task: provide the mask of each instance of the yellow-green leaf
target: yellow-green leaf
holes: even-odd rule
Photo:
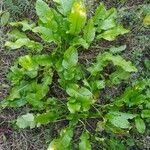
[[[149,24],[150,26],[150,15],[146,15],[143,21],[144,25],[148,26]]]
[[[73,35],[75,35],[79,34],[81,30],[84,26],[86,21],[87,16],[86,14],[86,10],[84,5],[82,1],[81,0],[79,1],[74,3],[73,7],[72,8],[71,12],[69,16],[70,28],[69,33]]]
[[[24,31],[28,30],[32,30],[35,26],[35,23],[28,23],[28,21],[24,20],[25,21],[15,22],[11,22],[10,25],[13,26],[22,26],[22,30]]]
[[[101,34],[100,33],[97,37],[97,39],[101,39],[102,38],[106,40],[111,41],[115,40],[116,37],[120,35],[122,35],[129,32],[130,31],[126,29],[119,25],[120,26],[117,26],[111,29],[106,31]]]

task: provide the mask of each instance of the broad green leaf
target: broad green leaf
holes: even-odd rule
[[[70,98],[67,100],[69,100],[67,104],[67,106],[69,110],[71,113],[75,113],[80,111],[81,106],[80,102],[78,102],[74,99]]]
[[[74,101],[71,103],[75,102],[77,105],[78,106],[76,110],[79,109],[79,104],[81,104],[81,109],[84,111],[88,111],[90,108],[91,104],[95,103],[94,102],[93,95],[91,92],[91,91],[84,87],[79,88],[78,85],[74,84],[72,85],[69,86],[69,88],[68,86],[66,90],[67,94],[73,98],[74,98]]]
[[[143,21],[143,24],[146,26],[150,25],[150,14],[148,15],[146,15]]]
[[[76,65],[78,61],[78,54],[77,49],[73,47],[69,47],[65,52],[64,54],[64,58],[62,64],[65,69],[68,69],[73,67],[76,66]]]
[[[31,24],[27,22],[29,21],[24,20],[25,21],[15,22],[11,22],[10,25],[13,26],[22,26],[22,30],[24,31],[28,30],[32,30],[35,26],[35,23],[31,23]]]
[[[93,19],[91,19],[93,18],[89,19],[87,25],[85,27],[83,32],[84,32],[83,38],[89,43],[90,43],[94,40],[95,36],[96,28],[95,30]]]
[[[116,19],[117,17],[117,12],[116,8],[112,8],[108,10],[107,9],[106,18],[107,19]]]
[[[109,49],[111,53],[112,52],[113,54],[120,53],[126,49],[126,45],[121,45],[123,46],[116,47],[112,47]]]
[[[5,26],[8,22],[10,17],[10,13],[6,11],[6,12],[3,13],[1,17],[1,24],[0,25]]]
[[[130,127],[130,123],[129,123],[128,119],[134,119],[132,118],[136,117],[136,115],[127,113],[115,112],[110,112],[107,116],[110,122],[115,126],[119,128],[125,129]]]
[[[51,29],[45,27],[39,26],[37,27],[35,27],[32,31],[36,33],[40,33],[43,40],[49,42],[55,41],[54,36],[54,35]]]
[[[98,27],[97,27],[96,31],[100,33],[104,30],[107,30],[115,27],[117,24],[116,22],[117,12],[115,8],[113,8],[105,12],[104,16],[105,18],[104,19],[100,19],[98,23]]]
[[[116,55],[116,56],[110,53],[106,52],[102,54],[99,54],[97,57],[97,62],[93,64],[94,65],[89,68],[88,67],[88,71],[90,71],[92,75],[92,76],[96,76],[98,72],[102,71],[104,67],[106,67],[107,66],[109,61],[113,61],[112,62],[114,65],[119,67],[123,69],[124,71],[129,72],[137,72],[137,70],[135,66],[129,61],[127,61],[121,57],[122,56]]]
[[[66,91],[68,94],[69,95],[72,97],[79,98],[77,97],[84,96],[88,96],[92,97],[92,95],[91,90],[90,92],[87,88],[83,87],[79,88],[80,87],[76,84],[73,84],[69,86]]]
[[[14,101],[12,100],[17,99],[21,97],[20,94],[20,92],[21,88],[17,86],[18,87],[13,87],[10,92],[8,98],[7,96],[7,100]]]
[[[99,24],[99,20],[104,20],[106,17],[106,11],[107,13],[104,3],[99,3],[101,4],[97,7],[94,18],[94,22],[95,24]]]
[[[29,127],[32,129],[33,128],[36,126],[34,119],[34,118],[33,114],[27,113],[29,114],[23,115],[17,118],[17,122],[16,123],[19,128],[24,128],[22,129]]]
[[[93,91],[98,90],[105,88],[105,81],[101,80],[94,80],[96,81],[91,81],[90,84]]]
[[[135,146],[135,140],[131,138],[128,138],[126,141],[127,145],[131,146]]]
[[[150,110],[143,110],[141,114],[142,118],[150,118]]]
[[[70,28],[69,32],[71,35],[75,35],[79,34],[82,28],[84,27],[86,20],[87,17],[85,7],[82,1],[76,1],[73,5],[71,12],[68,19],[69,19],[70,24]]]
[[[13,42],[9,42],[9,41],[5,43],[5,46],[10,47],[12,49],[17,49],[25,45],[28,45],[26,44],[30,42],[31,41],[27,38],[23,38],[21,39],[16,40],[18,41]]]
[[[63,15],[67,15],[71,10],[73,4],[75,0],[52,0],[55,2],[59,4],[57,8],[58,8],[58,9]]]
[[[8,78],[12,83],[12,84],[16,84],[23,78],[24,74],[24,70],[17,67],[19,66],[15,65],[11,67],[10,70],[10,71],[7,76]]]
[[[26,99],[28,103],[29,104],[34,108],[36,108],[40,110],[41,109],[43,109],[43,105],[44,105],[43,101],[41,101],[41,97],[40,96],[39,98],[37,93],[28,93],[26,97]]]
[[[0,102],[0,105],[3,109],[7,107],[15,107],[15,108],[24,106],[27,102],[26,101],[26,100],[22,98],[23,99],[19,98],[21,99],[16,99],[12,101],[8,101],[9,99],[4,100]]]
[[[137,129],[139,133],[143,134],[145,131],[146,127],[144,121],[140,118],[135,118],[135,124]]]
[[[51,56],[46,54],[41,54],[43,55],[36,55],[32,57],[34,58],[32,58],[35,64],[37,64],[41,66],[52,66],[52,60]]]
[[[73,135],[73,129],[68,127],[69,128],[66,128],[62,130],[61,129],[60,137],[58,139],[54,139],[50,144],[47,150],[70,150],[71,142]]]
[[[25,46],[29,48],[30,49],[32,49],[38,52],[40,52],[42,50],[43,46],[39,43],[31,40],[27,38],[21,38],[19,39],[14,42],[7,41],[5,44],[6,47],[10,47],[12,49],[18,49],[22,47],[23,46]]]
[[[121,116],[117,116],[115,117],[110,120],[113,125],[117,127],[125,129],[130,127],[128,126],[130,125],[128,121],[128,119],[124,118]]]
[[[27,37],[25,33],[18,31],[20,30],[15,29],[13,30],[12,31],[8,33],[9,39],[13,41],[20,39],[24,38],[23,39],[25,38],[26,40]]]
[[[80,138],[81,142],[79,144],[79,150],[91,150],[92,149],[91,146],[89,139],[89,133],[88,132],[84,132],[84,134],[83,132]]]
[[[83,48],[88,49],[89,45],[86,40],[80,37],[77,37],[72,40],[70,45],[74,46],[74,47],[78,46],[82,46]]]
[[[33,68],[33,63],[32,59],[30,55],[26,55],[19,58],[19,65],[23,68],[27,70],[32,70]]]
[[[122,80],[127,80],[128,79],[130,74],[128,74],[130,73],[125,71],[121,68],[118,68],[116,71],[109,75],[111,76],[109,76],[110,82],[109,82],[112,86],[114,84],[115,85],[119,84]]]
[[[124,70],[128,72],[137,72],[137,70],[133,64],[129,61],[127,61],[120,56],[118,55],[116,56],[111,54],[107,52],[103,53],[103,54],[98,56],[97,58],[100,60],[101,59],[103,59],[103,61],[112,61],[115,66],[119,66]]]
[[[145,60],[144,62],[147,69],[150,70],[150,60]]]
[[[65,80],[72,80],[75,76],[75,67],[71,67],[73,68],[68,68],[68,70],[65,70],[63,74]]]
[[[120,138],[116,139],[113,137],[109,139],[107,139],[107,148],[113,150],[118,150],[116,149],[121,150],[126,150],[126,146],[124,144],[121,140],[118,139]]]
[[[39,18],[43,23],[47,23],[51,21],[54,16],[52,11],[46,3],[42,0],[37,0],[36,3],[36,12],[39,17]]]
[[[53,78],[53,70],[48,66],[49,67],[45,67],[45,69],[43,73],[43,77],[42,82],[43,82],[43,86],[47,86],[52,84]]]
[[[116,23],[114,19],[113,18],[109,19],[109,18],[103,21],[100,21],[102,22],[98,25],[97,29],[97,33],[98,31],[99,33],[103,30],[107,30],[112,28],[116,26]]]
[[[35,117],[35,122],[42,124],[47,124],[56,120],[58,116],[57,116],[56,112],[45,112],[47,113],[39,114]]]
[[[117,26],[109,30],[105,31],[97,36],[97,39],[101,39],[102,38],[106,40],[111,41],[115,40],[116,37],[120,35],[122,35],[129,32],[130,31],[126,29],[119,25],[120,26]]]

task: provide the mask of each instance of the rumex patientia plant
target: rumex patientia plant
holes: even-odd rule
[[[12,84],[12,88],[8,97],[0,103],[3,108],[10,107],[22,107],[26,105],[31,109],[27,114],[18,117],[16,123],[20,128],[24,128],[28,127],[33,128],[41,126],[41,125],[62,120],[66,120],[68,124],[65,128],[60,131],[60,136],[52,141],[49,146],[49,150],[53,149],[60,150],[72,149],[72,141],[74,133],[74,130],[80,122],[83,126],[83,131],[78,141],[80,141],[78,148],[81,150],[88,150],[92,149],[90,139],[94,134],[90,135],[84,121],[92,118],[99,119],[98,126],[113,133],[122,132],[129,129],[130,127],[129,119],[137,118],[137,114],[127,113],[122,110],[123,101],[117,100],[108,104],[104,105],[99,104],[99,98],[101,90],[105,89],[105,87],[109,87],[117,85],[128,78],[132,72],[137,72],[137,70],[133,64],[129,61],[127,61],[119,55],[115,55],[109,52],[99,53],[95,61],[89,66],[80,63],[79,58],[79,52],[80,48],[89,50],[91,44],[96,40],[104,40],[113,41],[119,36],[129,32],[129,31],[116,21],[117,16],[117,12],[115,8],[107,10],[103,3],[98,6],[93,16],[89,17],[87,14],[85,5],[82,0],[54,0],[56,9],[49,7],[43,0],[37,0],[35,7],[38,18],[37,22],[23,20],[23,21],[9,23],[14,29],[8,33],[9,39],[10,39],[5,45],[11,49],[18,49],[24,46],[28,53],[28,54],[18,58],[15,63],[10,69],[8,77]],[[61,98],[50,96],[51,87],[56,80],[54,75],[57,75],[57,86],[63,90],[66,94],[66,97]],[[105,77],[104,72],[105,68],[111,63],[115,70],[114,72]],[[54,45],[52,50],[50,47]],[[48,48],[49,52],[45,52]]]

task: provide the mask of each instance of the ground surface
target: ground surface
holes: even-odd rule
[[[103,42],[95,43],[91,48],[89,52],[82,52],[80,56],[81,61],[85,61],[86,59],[91,60],[95,57],[98,52],[103,51],[107,48],[115,45],[117,46],[126,44],[127,48],[122,54],[123,57],[130,60],[138,67],[139,71],[137,74],[132,75],[132,76],[128,83],[129,85],[131,80],[136,80],[140,75],[145,76],[143,63],[145,58],[150,58],[150,28],[144,28],[142,24],[142,17],[140,13],[140,9],[146,4],[150,3],[150,0],[127,0],[126,2],[122,2],[118,0],[102,0],[107,6],[108,8],[113,7],[117,7],[119,10],[119,19],[125,26],[131,30],[129,34],[122,37],[112,43],[110,42]],[[18,130],[13,126],[13,122],[8,121],[15,119],[18,115],[23,113],[25,110],[17,110],[7,109],[0,113],[0,150],[45,150],[47,144],[57,133],[58,128],[59,130],[59,125],[51,125],[43,127],[39,129],[27,130]],[[4,48],[4,44],[7,39],[6,33],[9,27],[1,27],[0,34],[0,98],[1,100],[6,97],[10,89],[9,84],[10,84],[6,78],[7,73],[11,65],[17,57],[25,53],[24,49],[17,51],[9,51]],[[34,1],[30,0],[14,0],[14,5],[10,5],[10,1],[6,0],[3,4],[3,9],[8,9],[11,13],[11,20],[21,20],[24,18],[35,19],[34,6],[33,7]],[[145,135],[141,136],[137,135],[133,135],[133,137],[137,141],[137,145],[135,149],[140,150],[145,149],[150,149],[150,133],[146,133]],[[88,1],[88,8],[91,13],[93,12],[96,6],[99,2],[99,0]],[[123,87],[118,87],[118,89],[113,89],[103,92],[106,93],[110,96],[113,96],[119,93]],[[147,72],[146,76],[150,75]]]

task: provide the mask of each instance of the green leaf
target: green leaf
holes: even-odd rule
[[[39,18],[43,23],[47,23],[51,21],[54,16],[52,11],[46,3],[42,0],[37,0],[36,3],[36,12],[39,17]]]
[[[75,46],[73,47],[77,46],[81,46],[86,49],[88,49],[89,45],[86,40],[80,37],[77,37],[72,40],[70,45]]]
[[[116,20],[117,14],[117,12],[115,8],[113,8],[105,12],[104,16],[103,14],[104,18],[105,19],[100,19],[98,23],[98,26],[96,30],[98,30],[96,31],[100,33],[104,30],[107,30],[115,27],[116,26],[117,26]]]
[[[27,94],[26,99],[27,101],[33,108],[36,108],[39,109],[39,110],[42,109],[44,104],[43,101],[41,101],[42,97],[38,97],[38,94],[37,93],[29,93]],[[40,93],[40,94],[42,94]],[[41,95],[40,96],[41,96]]]
[[[75,102],[78,107],[77,107],[79,111],[79,104],[81,104],[81,110],[84,111],[88,111],[90,108],[91,104],[95,103],[94,102],[93,95],[91,92],[91,91],[84,87],[79,88],[79,86],[75,84],[71,84],[73,85],[68,86],[66,90],[67,94],[73,98],[74,98],[74,101],[71,103]],[[76,110],[77,112],[77,109]]]
[[[24,21],[16,22],[11,22],[10,25],[13,26],[22,26],[22,30],[24,31],[31,30],[35,27],[35,23],[31,23],[31,24],[27,22],[29,21],[25,20]]]
[[[109,49],[111,53],[112,52],[113,54],[120,53],[126,49],[126,45],[121,45],[123,46],[116,47],[112,47]]]
[[[45,27],[39,26],[37,27],[35,27],[32,31],[36,33],[40,33],[43,40],[49,42],[55,41],[53,33],[51,29]]]
[[[99,3],[101,4],[97,7],[94,18],[94,22],[95,24],[99,24],[99,20],[104,20],[106,17],[106,12],[107,12],[104,4],[103,3]]]
[[[119,66],[124,70],[128,72],[137,72],[137,70],[130,61],[127,61],[120,56],[118,55],[116,56],[106,52],[102,54],[102,57],[100,54],[100,58],[99,56],[96,58],[101,59],[102,58],[104,62],[105,61],[112,61],[115,66]]]
[[[115,112],[109,112],[111,113],[107,114],[107,117],[111,123],[115,126],[119,128],[125,129],[130,127],[130,125],[128,119],[134,119],[132,118],[136,117],[136,115],[127,113]]]
[[[116,26],[116,23],[114,19],[113,18],[109,19],[109,18],[103,21],[98,25],[97,30],[99,33],[103,30],[107,30],[112,28]]]
[[[63,149],[68,150],[69,150],[71,145],[71,141],[73,136],[73,132],[72,128],[68,128],[70,127],[66,128],[62,130],[61,129],[60,137],[58,139],[54,139],[50,144],[47,150],[54,150],[52,149],[61,150],[65,150]]]
[[[115,139],[115,137],[111,137],[113,138],[107,140],[107,144],[108,142],[107,147],[107,148],[113,150],[118,150],[116,149],[121,150],[126,150],[126,148],[122,141],[118,139]]]
[[[144,62],[147,69],[150,70],[150,60],[145,60]]]
[[[20,39],[21,39],[24,38],[22,39],[27,38],[26,34],[22,32],[18,31],[20,30],[15,29],[10,32],[8,34],[9,39],[13,41]]]
[[[121,84],[119,83],[123,80],[127,80],[128,79],[130,74],[128,74],[130,73],[125,71],[121,68],[118,68],[116,71],[109,75],[111,76],[109,76],[110,82],[107,83],[112,85],[115,84],[113,85]]]
[[[81,105],[79,102],[75,102],[77,101],[73,98],[69,98],[68,101],[67,106],[69,110],[71,113],[75,113],[80,111]]]
[[[65,52],[64,54],[64,58],[62,64],[65,69],[68,69],[73,67],[77,65],[78,59],[78,54],[77,49],[73,47],[69,47]]]
[[[135,118],[135,124],[137,129],[139,133],[143,134],[145,131],[146,127],[144,121],[140,118]]]
[[[116,37],[120,35],[122,35],[129,32],[130,31],[126,29],[119,25],[120,26],[117,26],[109,30],[105,31],[97,36],[97,39],[101,39],[102,38],[106,40],[111,41],[115,40]]]
[[[113,61],[111,62],[116,66],[120,67],[122,69],[127,72],[137,72],[137,70],[135,66],[129,61],[124,60],[120,55],[116,55],[116,56],[110,53],[106,52],[102,54],[99,54],[97,57],[97,62],[91,66],[92,67],[88,68],[88,71],[90,71],[92,75],[92,76],[96,76],[98,72],[102,71],[104,67],[106,67],[107,66],[109,61]]]
[[[141,114],[142,118],[150,118],[150,110],[143,110]]]
[[[113,9],[108,10],[105,15],[106,15],[106,18],[104,20],[100,21],[98,25],[98,29],[103,30],[107,30],[112,28],[116,26],[116,20],[115,20],[117,16],[117,12],[115,8],[111,8]]]
[[[93,91],[103,89],[105,88],[105,81],[101,80],[94,80],[96,81],[91,81],[90,84]]]
[[[57,116],[56,112],[45,112],[47,113],[39,114],[35,117],[35,122],[42,124],[47,124],[56,120],[58,116]]]
[[[12,83],[12,84],[16,84],[20,82],[19,81],[23,78],[24,74],[24,70],[17,67],[19,66],[15,65],[11,67],[10,70],[10,71],[7,76],[8,78]]]
[[[19,39],[14,42],[7,41],[5,44],[6,47],[10,47],[12,49],[18,49],[22,47],[23,46],[25,46],[29,48],[30,49],[32,49],[38,52],[40,52],[43,48],[43,46],[39,43],[31,40],[27,38],[21,38]]]
[[[23,115],[17,118],[17,122],[16,123],[19,128],[23,128],[23,129],[28,127],[32,128],[31,129],[35,127],[36,125],[34,121],[34,117],[33,114],[27,113],[29,114]]]
[[[70,34],[75,35],[79,34],[82,28],[84,27],[86,20],[87,17],[85,7],[82,1],[78,1],[74,3],[70,14],[68,20],[69,18],[70,26],[70,30],[68,31]]]
[[[27,103],[25,99],[14,99],[13,101],[9,101],[9,99],[4,99],[6,100],[2,100],[0,103],[0,107],[4,108],[3,109],[7,107],[21,107],[25,105]]]
[[[79,144],[79,150],[91,150],[91,148],[92,150],[91,145],[89,141],[89,133],[88,132],[84,132],[84,134],[83,132],[80,138],[81,142]]]
[[[95,36],[96,28],[95,30],[93,19],[91,19],[93,18],[89,19],[87,25],[85,27],[83,32],[84,32],[83,38],[89,43],[90,43],[94,40]]]
[[[52,66],[53,65],[51,56],[46,54],[41,54],[43,55],[36,55],[32,57],[34,58],[32,58],[34,63],[39,65],[42,66]]]
[[[32,70],[33,68],[33,63],[32,59],[30,55],[26,55],[19,58],[19,65],[23,68],[27,70]]]
[[[6,11],[6,12],[3,13],[1,17],[1,25],[4,26],[8,23],[10,17],[10,13]]]
[[[20,90],[21,88],[17,86],[18,87],[13,87],[10,92],[8,98],[7,96],[7,100],[14,101],[12,100],[17,99],[21,97],[20,94]]]
[[[58,8],[58,9],[63,15],[67,15],[71,10],[73,4],[75,0],[52,0],[55,2],[59,4],[57,8]]]

